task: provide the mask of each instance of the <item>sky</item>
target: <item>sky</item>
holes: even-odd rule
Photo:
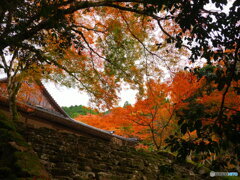
[[[43,83],[45,87],[57,103],[61,106],[66,106],[68,107],[72,105],[82,105],[90,107],[89,101],[89,97],[87,93],[82,92],[77,89],[71,88],[66,88],[68,87],[58,85],[52,82],[46,82],[48,83],[43,82]],[[119,106],[123,106],[126,101],[127,101],[131,104],[134,104],[136,101],[136,99],[135,99],[137,91],[129,89],[123,89],[119,95],[120,97]],[[1,71],[0,74],[0,78],[4,78],[6,77]]]
[[[51,83],[47,82],[49,83],[44,83],[45,86],[48,91],[52,96],[57,103],[61,106],[65,106],[78,105],[90,106],[89,103],[89,96],[85,93],[73,88],[69,88]],[[120,97],[119,106],[123,106],[126,101],[127,101],[131,104],[134,104],[136,101],[135,97],[136,95],[136,91],[128,89],[129,90],[125,90],[125,88],[119,95]]]

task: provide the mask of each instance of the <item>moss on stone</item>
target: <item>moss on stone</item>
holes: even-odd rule
[[[42,169],[41,164],[40,165],[38,157],[34,154],[30,152],[19,152],[19,151],[14,153],[14,157],[16,158],[15,165],[16,168],[20,174],[26,174],[28,176],[38,176],[42,175],[40,173]]]
[[[11,142],[16,142],[16,144],[20,145],[18,146],[22,146],[28,148],[29,148],[29,145],[28,144],[21,135],[14,130],[4,129],[4,128],[0,126],[0,138],[1,140],[0,145],[3,144],[5,144]]]
[[[12,130],[16,130],[16,128],[13,122],[7,119],[6,116],[4,116],[1,112],[0,110],[0,127],[4,128],[5,129]]]
[[[20,134],[16,131],[15,124],[10,120],[2,113],[0,111],[0,179],[3,178],[9,179],[24,178],[31,178],[42,175],[46,175],[46,172],[41,165],[38,158],[36,154],[34,154],[32,149]]]

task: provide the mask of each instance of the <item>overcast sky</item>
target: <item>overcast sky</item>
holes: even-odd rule
[[[54,99],[60,106],[64,106],[79,105],[89,106],[89,97],[87,94],[76,89],[64,87],[64,86],[57,85],[53,83],[47,82],[49,83],[44,83],[45,87]],[[123,106],[126,101],[127,101],[132,104],[133,104],[136,102],[135,95],[136,95],[136,91],[132,90],[128,89],[130,90],[124,90],[120,93],[120,97],[121,99],[119,103],[119,106]],[[0,78],[2,78],[6,77],[1,71],[0,74]]]
[[[44,84],[46,88],[55,100],[60,106],[64,106],[79,105],[89,106],[89,97],[87,94],[76,89],[70,88],[65,87],[57,85],[57,86],[53,83],[44,83]],[[130,90],[124,90],[120,93],[120,97],[121,99],[119,103],[119,106],[123,106],[126,101],[127,101],[132,104],[135,103],[136,100],[135,99],[136,91],[132,90],[128,89]]]

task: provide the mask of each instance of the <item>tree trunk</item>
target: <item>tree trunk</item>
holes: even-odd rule
[[[9,77],[8,80],[8,88],[7,86],[8,93],[9,105],[9,109],[11,116],[12,120],[15,121],[18,119],[17,107],[16,104],[16,98],[19,90],[21,86],[21,83],[16,81],[13,77]]]
[[[154,145],[157,150],[157,152],[160,148],[160,147],[157,142],[154,131],[154,129],[150,124],[149,126],[151,133],[152,138]]]
[[[14,95],[9,96],[9,108],[11,115],[13,121],[16,121],[18,118],[17,108],[16,103],[16,95],[12,94]]]

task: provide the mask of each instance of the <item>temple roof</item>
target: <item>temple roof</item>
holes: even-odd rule
[[[37,80],[36,79],[34,87],[33,87],[33,83],[28,84],[25,80],[24,83],[31,88],[27,90],[31,92],[30,93],[26,93],[22,90],[23,96],[22,94],[23,97],[29,99],[24,101],[22,97],[18,98],[17,101],[18,108],[20,111],[24,111],[26,113],[31,113],[31,115],[41,118],[42,118],[53,123],[59,124],[63,126],[67,127],[73,130],[82,132],[99,137],[105,139],[109,140],[113,138],[115,138],[132,143],[133,143],[137,142],[135,138],[127,138],[117,135],[113,134],[113,132],[108,131],[97,128],[75,120],[69,117],[65,111],[60,107],[44,86],[41,81]],[[1,85],[8,82],[6,78],[3,79],[0,79],[0,90],[4,91],[4,86]],[[0,104],[7,106],[8,104],[7,97],[4,99],[6,100],[0,99]],[[34,88],[35,88],[37,92],[32,92]],[[36,98],[36,96],[43,96],[45,97],[40,97]],[[22,84],[23,88],[25,87]],[[33,99],[35,100],[31,100],[31,98]],[[31,109],[31,111],[28,110]],[[20,95],[21,96],[21,92]]]

